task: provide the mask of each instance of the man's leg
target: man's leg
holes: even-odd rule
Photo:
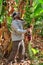
[[[14,43],[13,41],[12,50],[8,59],[8,62],[13,61],[16,55],[17,51],[18,45],[20,41],[15,41]]]
[[[25,51],[25,47],[23,39],[19,44],[18,48],[19,46],[19,53],[18,56],[19,54],[19,59],[22,60],[24,59]]]

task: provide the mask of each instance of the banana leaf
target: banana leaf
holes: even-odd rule
[[[43,13],[43,8],[41,4],[38,4],[34,11],[34,16],[37,16]]]
[[[0,0],[0,16],[1,14],[2,8],[2,4],[3,0]]]
[[[43,0],[38,0],[39,2],[39,3],[43,4]]]

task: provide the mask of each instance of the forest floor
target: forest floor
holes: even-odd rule
[[[33,45],[32,43],[33,49],[35,47],[39,49],[40,50],[42,55],[43,55],[43,38],[37,38],[33,40]],[[8,65],[31,65],[31,60],[29,59],[24,59],[24,61],[22,62],[18,62],[20,63],[16,62],[15,63],[13,62],[12,64],[12,60]],[[0,65],[4,65],[5,64],[6,65],[7,59],[5,58],[1,58],[0,61]],[[41,56],[40,63],[43,63],[43,58]]]
[[[15,63],[11,61],[8,65],[31,65],[31,60],[25,60],[22,62],[15,62]],[[6,65],[6,59],[5,59],[1,60],[1,61],[0,65]],[[41,58],[40,63],[43,63],[43,59],[42,60]],[[32,62],[33,64],[33,61]]]

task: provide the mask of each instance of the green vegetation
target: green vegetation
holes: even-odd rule
[[[26,24],[25,24],[24,28],[27,28],[28,29],[29,26],[32,26],[32,35],[31,34],[32,38],[34,38],[34,39],[32,39],[32,42],[31,42],[31,40],[29,41],[29,43],[28,43],[28,50],[27,51],[28,51],[28,54],[31,61],[31,64],[36,59],[37,62],[38,61],[43,57],[43,50],[42,47],[39,48],[39,50],[37,45],[37,40],[38,40],[38,42],[40,44],[40,47],[43,42],[43,0],[14,0],[13,4],[12,2],[8,5],[8,1],[7,0],[0,0],[0,22],[2,24],[5,22],[7,23],[7,28],[9,30],[9,33],[11,31],[11,22],[12,22],[12,16],[11,16],[14,11],[19,11],[20,12],[21,19],[23,17],[23,20],[25,20]],[[36,43],[37,48],[33,48],[31,43],[34,43],[35,44]],[[43,65],[43,63],[40,63],[39,65]],[[11,10],[9,11],[10,7],[11,7]],[[36,40],[35,42],[33,42],[33,40]],[[9,0],[9,3],[11,0]],[[17,3],[15,4],[15,3]],[[4,21],[4,20],[6,20]],[[40,49],[41,48],[41,50]],[[0,32],[1,33],[1,32]],[[10,33],[11,34],[11,33]],[[0,36],[1,37],[1,36]],[[11,38],[11,37],[10,37]],[[10,47],[9,47],[10,48]]]

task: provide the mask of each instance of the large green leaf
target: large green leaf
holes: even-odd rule
[[[0,16],[1,14],[2,8],[2,4],[3,0],[0,0]]]
[[[9,16],[9,18],[7,15],[6,19],[7,17],[7,23],[9,31],[11,29],[12,17]]]
[[[40,3],[43,4],[43,0],[35,0],[33,1],[37,3],[36,4]]]
[[[43,4],[43,0],[39,0],[39,3]]]
[[[37,16],[43,13],[43,9],[41,5],[42,4],[38,4],[34,11],[34,16]]]

